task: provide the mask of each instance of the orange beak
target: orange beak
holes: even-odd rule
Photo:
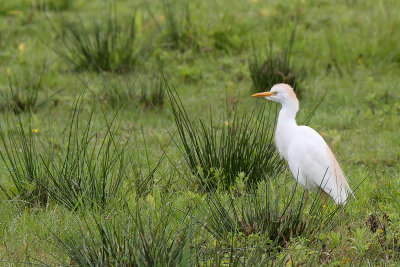
[[[252,97],[265,97],[272,96],[277,94],[277,92],[260,92],[262,93],[257,93],[252,95]]]

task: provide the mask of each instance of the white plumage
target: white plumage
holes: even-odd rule
[[[272,87],[270,91],[252,95],[255,97],[264,97],[268,100],[274,101],[280,103],[282,107],[279,114],[275,137],[276,146],[280,154],[288,163],[290,169],[294,177],[301,186],[315,190],[321,189],[330,196],[334,200],[336,204],[345,204],[349,195],[353,194],[349,186],[346,178],[339,164],[335,158],[332,152],[322,137],[313,129],[307,126],[299,126],[296,122],[296,115],[299,109],[299,102],[292,88],[286,84],[277,84]]]

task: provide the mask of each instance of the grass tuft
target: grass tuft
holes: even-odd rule
[[[9,85],[7,89],[1,91],[1,99],[0,108],[3,110],[8,110],[13,112],[17,114],[24,112],[35,112],[39,110],[43,105],[47,103],[50,98],[54,95],[47,97],[40,101],[39,95],[43,90],[43,73],[48,70],[44,62],[38,69],[38,71],[34,71],[33,67],[25,66],[23,70],[19,70],[9,76]]]
[[[269,118],[273,113],[271,107],[267,112],[265,104],[260,110],[254,109],[250,115],[240,115],[235,112],[232,119],[222,120],[216,124],[212,116],[206,121],[200,119],[198,124],[193,123],[189,117],[179,97],[174,90],[167,85],[167,91],[182,146],[181,153],[183,154],[192,174],[197,178],[203,188],[207,191],[219,188],[224,189],[228,189],[235,184],[238,178],[246,179],[248,185],[253,185],[260,181],[279,173],[283,170],[283,162],[277,154],[273,140],[274,124],[271,124]]]
[[[183,14],[178,14],[175,0],[162,0],[163,9],[164,15],[166,22],[166,27],[164,28],[163,35],[165,40],[165,44],[168,48],[173,49],[183,50],[190,49],[195,49],[199,48],[199,35],[193,24],[191,12],[188,4],[187,3],[183,9]]]
[[[40,1],[38,4],[41,11],[53,11],[51,10],[59,11],[63,11],[70,10],[74,5],[76,1],[74,0],[43,0],[45,1]]]
[[[2,147],[0,150],[0,156],[11,178],[12,186],[0,185],[0,187],[7,199],[11,200],[16,198],[31,206],[41,205],[46,206],[49,200],[49,196],[46,189],[48,182],[41,164],[39,148],[37,143],[37,136],[31,125],[31,121],[25,122],[18,116],[18,120],[11,122],[7,120],[7,131],[0,126],[0,136]],[[10,125],[16,125],[15,129]]]
[[[253,89],[257,91],[267,91],[274,85],[278,83],[287,83],[293,87],[298,97],[301,96],[298,86],[295,86],[298,81],[298,76],[293,65],[293,59],[292,50],[295,40],[295,28],[294,28],[288,41],[286,46],[283,46],[279,53],[275,53],[273,50],[273,43],[270,41],[269,47],[266,51],[266,59],[260,60],[253,47],[253,58],[249,60],[249,69],[253,85]]]
[[[123,80],[119,79],[115,81],[104,76],[102,86],[102,95],[104,100],[110,107],[114,109],[118,109],[125,105],[128,105],[134,103],[136,98],[136,93],[135,88],[136,82],[128,79]]]
[[[143,108],[146,109],[150,107],[157,107],[161,108],[163,107],[165,98],[166,90],[165,84],[163,78],[161,74],[159,74],[155,77],[150,77],[150,81],[144,82],[141,85],[141,90],[140,95],[139,102],[143,104]]]
[[[39,11],[43,12],[50,11],[65,11],[71,9],[75,4],[76,0],[44,0],[36,1],[18,0],[13,1],[3,2],[0,8],[0,15],[7,15],[12,14],[19,11],[23,11],[30,12],[27,22],[32,21],[34,12]]]
[[[58,34],[61,38],[58,40],[57,45],[54,49],[57,54],[68,62],[75,70],[80,71],[92,70],[99,71],[108,71],[122,73],[133,70],[137,62],[139,52],[136,46],[135,16],[132,17],[128,25],[122,25],[118,22],[115,7],[112,7],[106,21],[92,21],[89,26],[85,24],[80,19],[77,23],[62,21],[62,28]]]
[[[248,34],[251,30],[248,26],[238,25],[237,22],[237,18],[226,14],[221,19],[220,25],[216,25],[213,29],[211,33],[213,47],[217,50],[222,51],[228,54],[240,53],[246,46],[245,44]]]
[[[106,216],[100,215],[91,215],[87,214],[84,221],[79,221],[80,231],[77,236],[71,236],[65,239],[58,239],[58,247],[70,257],[70,264],[76,264],[80,266],[162,266],[190,265],[189,250],[191,241],[192,228],[187,225],[187,213],[180,219],[174,218],[173,212],[170,207],[161,207],[157,210],[150,208],[143,208],[146,203],[137,203],[137,207],[135,211],[130,210]]]
[[[143,109],[156,108],[162,108],[165,100],[165,86],[161,75],[157,74],[149,77],[141,78],[139,83],[137,80],[133,81],[127,79],[123,81],[119,79],[117,80],[103,79],[102,93],[104,101],[114,109],[118,109],[123,106],[132,105],[137,106],[142,105]]]
[[[29,124],[28,130],[20,117],[15,131],[9,122],[8,128],[12,129],[7,132],[0,128],[0,136],[4,149],[0,150],[0,155],[12,179],[12,184],[15,189],[10,189],[5,185],[0,187],[7,198],[11,199],[17,197],[32,204],[37,203],[48,204],[49,198],[71,210],[75,210],[79,208],[104,209],[123,198],[128,191],[135,189],[143,195],[146,186],[152,178],[162,159],[159,160],[156,167],[145,166],[149,173],[142,171],[142,165],[138,163],[140,157],[135,157],[131,154],[127,155],[127,148],[133,144],[130,135],[122,135],[115,123],[116,116],[110,121],[105,120],[104,130],[98,131],[93,131],[93,119],[94,105],[88,118],[80,116],[81,102],[81,95],[76,102],[69,122],[63,133],[61,140],[67,139],[65,145],[60,145],[56,142],[43,142]],[[128,171],[134,171],[134,177],[130,177]],[[82,120],[85,124],[82,128]]]
[[[127,179],[125,149],[129,142],[129,138],[124,140],[118,132],[118,127],[114,124],[115,116],[111,122],[106,121],[105,131],[93,132],[92,121],[93,109],[82,130],[80,123],[82,119],[79,114],[80,105],[77,103],[73,111],[71,120],[66,130],[67,136],[67,142],[64,149],[59,149],[56,154],[53,148],[48,148],[47,154],[52,155],[52,159],[48,165],[42,164],[45,169],[47,178],[51,184],[47,189],[52,198],[57,202],[72,210],[76,210],[79,207],[85,207],[105,209],[110,204],[123,197],[123,187],[124,183]]]
[[[210,195],[205,206],[206,212],[209,216],[206,226],[208,231],[214,235],[217,239],[228,241],[232,236],[250,237],[258,236],[265,240],[265,251],[276,251],[285,246],[290,240],[299,236],[310,239],[316,238],[321,230],[331,230],[337,222],[336,216],[338,209],[328,212],[323,211],[319,193],[314,199],[307,209],[304,205],[305,194],[297,195],[297,186],[293,186],[293,183],[280,185],[277,180],[260,182],[258,189],[254,188],[246,192],[241,192],[238,196],[238,192],[232,192],[225,195],[215,194]]]

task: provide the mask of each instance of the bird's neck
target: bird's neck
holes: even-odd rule
[[[281,156],[288,160],[288,148],[292,138],[296,135],[296,131],[298,126],[296,122],[296,114],[298,110],[298,106],[293,108],[293,106],[289,107],[282,105],[282,109],[279,113],[277,125],[276,129],[275,138],[276,145]]]
[[[286,128],[287,127],[293,127],[297,126],[296,119],[296,115],[299,109],[298,106],[299,105],[291,106],[282,105],[282,109],[280,110],[278,119],[278,123],[277,127],[281,126]]]

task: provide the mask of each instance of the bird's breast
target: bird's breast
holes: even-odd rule
[[[288,160],[288,149],[289,141],[291,141],[286,139],[288,139],[282,129],[277,128],[275,134],[275,143],[279,153],[281,157],[283,157],[287,162]]]
[[[295,113],[294,115],[289,112],[289,116],[286,111],[283,107],[279,114],[278,119],[277,125],[275,133],[275,143],[280,155],[288,162],[288,150],[290,146],[291,141],[293,140],[293,136],[296,136],[296,132],[298,128],[295,119]]]

